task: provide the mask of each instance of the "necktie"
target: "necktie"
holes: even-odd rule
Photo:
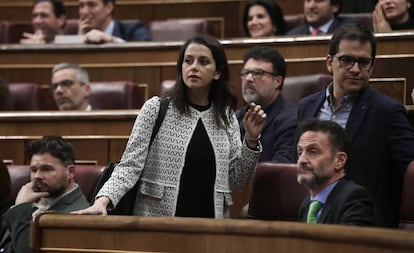
[[[320,34],[320,30],[316,28],[312,27],[311,28],[311,33],[312,35],[316,35]]]
[[[322,205],[322,203],[318,201],[315,200],[310,203],[307,219],[307,223],[312,224],[316,224],[317,222],[317,215]]]

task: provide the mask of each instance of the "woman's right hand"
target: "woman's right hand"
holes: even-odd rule
[[[107,215],[107,206],[109,205],[110,201],[109,197],[103,196],[101,197],[100,197],[94,201],[93,205],[85,209],[80,210],[71,212],[71,214],[91,215]]]

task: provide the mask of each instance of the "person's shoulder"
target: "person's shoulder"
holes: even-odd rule
[[[290,30],[285,34],[287,35],[307,35],[309,33],[308,30],[309,29],[307,24],[303,24],[299,26]]]
[[[367,99],[365,98],[370,98],[374,106],[383,106],[387,107],[394,106],[399,106],[403,107],[403,104],[395,99],[373,88],[369,86],[365,88],[363,92],[364,92],[360,99],[365,100]]]
[[[154,96],[150,98],[145,101],[143,107],[154,106],[159,106],[161,101],[161,97],[157,96]]]

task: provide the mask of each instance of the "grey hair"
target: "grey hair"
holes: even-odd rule
[[[53,74],[58,71],[65,69],[74,69],[76,72],[77,77],[79,81],[83,84],[87,84],[90,82],[88,73],[85,69],[81,67],[77,64],[73,63],[61,63],[56,65],[55,65],[52,70],[52,74]]]

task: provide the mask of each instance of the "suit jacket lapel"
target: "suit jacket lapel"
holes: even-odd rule
[[[344,179],[340,179],[337,184],[332,190],[329,194],[322,208],[322,211],[319,217],[318,222],[319,223],[325,223],[327,222],[327,218],[331,208],[331,206],[334,201],[336,197],[341,191],[346,181]]]
[[[311,109],[307,110],[306,111],[307,114],[303,115],[303,119],[315,118],[317,117],[321,107],[323,104],[326,98],[326,89],[323,89],[323,90],[319,92],[318,96],[316,96],[310,100],[307,104],[310,108]]]

